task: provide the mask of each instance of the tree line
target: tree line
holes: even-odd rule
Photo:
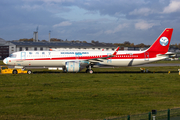
[[[151,46],[149,45],[145,45],[144,43],[136,44],[136,45],[133,43],[128,42],[130,41],[126,41],[123,43],[112,43],[113,45],[118,46],[129,47],[142,48],[146,47],[146,48]],[[86,41],[74,40],[68,41],[67,39],[65,40],[55,38],[51,38],[50,40],[50,42],[66,42],[79,43],[89,43]],[[22,38],[24,39],[20,39],[17,41],[26,42],[33,42],[33,38],[28,39],[26,38]],[[175,43],[177,44],[171,44],[170,47],[176,49],[180,49],[180,42],[179,44]],[[101,43],[98,41],[92,40],[91,43]],[[49,42],[49,41],[45,40],[37,40],[40,42]]]

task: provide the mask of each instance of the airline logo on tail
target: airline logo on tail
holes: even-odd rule
[[[161,37],[160,40],[160,44],[163,46],[167,46],[169,42],[168,38],[166,37]]]

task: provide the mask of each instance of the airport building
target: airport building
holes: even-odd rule
[[[111,51],[116,49],[118,47],[110,43],[103,43],[95,42],[91,43],[75,42],[70,41],[52,42],[38,42],[36,41],[32,42],[28,42],[10,41],[6,41],[1,38],[0,39],[0,59],[3,59],[7,57],[11,54],[18,51],[49,51],[50,49],[63,50],[100,50]],[[124,47],[120,46],[120,50],[125,50],[130,51],[128,50],[135,51],[144,50],[148,48],[142,48],[128,47]],[[169,51],[172,52],[180,52],[180,50],[172,48],[169,48]],[[179,53],[177,57],[180,57],[179,55]]]
[[[3,59],[9,56],[9,46],[3,45],[0,44],[0,59]]]
[[[6,45],[6,41],[1,38],[0,39],[0,59],[4,59],[4,58],[9,56],[9,45]]]
[[[86,50],[84,49],[89,50],[102,50],[100,49],[109,50],[114,50],[117,46],[114,45],[109,43],[85,43],[69,42],[10,42],[11,44],[10,49],[11,47],[10,53],[11,53],[15,51],[25,51],[23,50],[28,51],[49,51],[50,49],[67,50]]]
[[[13,53],[19,51],[49,51],[50,49],[65,50],[107,50],[113,50],[117,48],[117,46],[116,46],[111,43],[97,43],[99,42],[91,43],[73,42],[69,41],[61,42],[26,42],[10,41],[6,41],[2,39],[0,39],[0,59],[3,59]]]

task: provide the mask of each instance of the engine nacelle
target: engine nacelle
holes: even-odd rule
[[[66,62],[65,64],[66,72],[79,72],[80,70],[80,62],[77,62],[74,61],[70,62]]]

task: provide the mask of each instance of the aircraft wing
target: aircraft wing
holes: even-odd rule
[[[116,56],[118,51],[120,47],[117,47],[113,54],[111,55],[107,55],[103,57],[101,57],[85,60],[90,62],[93,63],[101,62],[105,59],[110,58]]]

